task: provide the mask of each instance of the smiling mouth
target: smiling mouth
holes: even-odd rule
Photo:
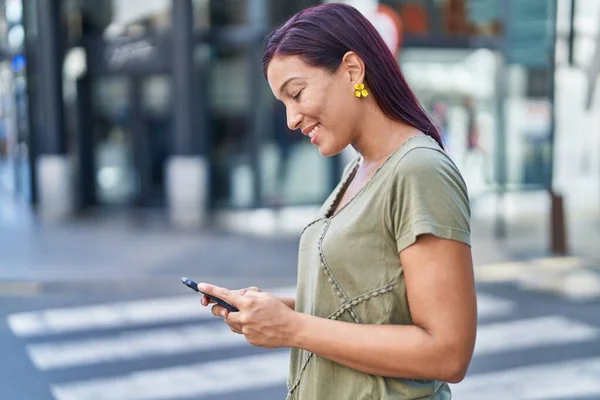
[[[316,124],[308,133],[308,135],[312,142],[314,138],[316,138],[317,135],[320,127],[320,124]]]

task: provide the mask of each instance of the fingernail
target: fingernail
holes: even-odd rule
[[[227,313],[226,309],[225,311],[224,309],[221,313],[222,316],[225,317]]]
[[[207,289],[207,285],[203,283],[199,283],[198,285],[198,289],[202,291],[206,290]]]

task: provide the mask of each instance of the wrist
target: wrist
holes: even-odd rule
[[[295,310],[295,299],[293,298],[282,297],[278,297],[279,300],[291,309],[294,310]]]
[[[289,335],[288,333],[289,342],[287,347],[296,348],[303,348],[304,344],[304,338],[307,336],[305,332],[308,328],[308,324],[307,324],[309,316],[305,314],[299,312],[293,311],[291,314],[290,321],[288,325],[289,327]]]

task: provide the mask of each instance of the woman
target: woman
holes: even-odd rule
[[[244,334],[250,343],[267,348],[292,347],[288,399],[449,399],[451,395],[447,382],[460,382],[465,375],[473,353],[476,333],[476,301],[470,245],[469,205],[466,187],[460,173],[443,150],[439,132],[418,103],[402,75],[396,61],[372,25],[355,8],[340,4],[323,4],[300,12],[267,37],[264,59],[265,74],[275,97],[286,105],[288,127],[307,135],[323,156],[333,156],[351,144],[360,155],[346,167],[341,182],[325,202],[317,218],[303,230],[299,246],[297,299],[277,299],[255,288],[233,291],[201,283],[200,289],[234,304],[241,311],[230,313],[215,304],[213,314],[222,316],[234,332]]]

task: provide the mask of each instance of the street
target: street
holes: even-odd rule
[[[51,294],[21,298],[3,298],[0,303],[3,324],[0,333],[0,351],[3,355],[0,399],[188,399],[207,398],[223,400],[242,397],[249,399],[280,399],[285,397],[285,380],[287,376],[287,350],[265,350],[252,347],[199,305],[198,296],[174,282],[169,296],[149,297],[147,291],[90,295],[80,292]],[[506,284],[484,284],[479,291],[480,322],[476,352],[467,379],[454,387],[455,399],[600,399],[600,315],[597,303],[576,304],[547,295],[526,293]],[[291,292],[294,288],[283,288],[280,292]]]
[[[266,350],[252,347],[199,304],[199,295],[180,283],[182,274],[233,288],[256,285],[274,294],[294,294],[297,237],[246,237],[223,232],[184,234],[168,231],[157,221],[138,224],[110,218],[99,221],[78,221],[56,227],[5,223],[1,232],[3,256],[0,260],[0,399],[22,400],[185,399],[284,399],[286,391],[288,349]],[[534,258],[505,264],[508,253],[483,234],[488,228],[475,224],[474,252],[478,289],[479,325],[476,352],[466,379],[453,387],[455,399],[574,400],[600,399],[600,300],[588,290],[586,298],[564,295],[572,292],[549,291],[534,287],[523,276],[542,277],[536,268],[564,282],[569,280],[555,271],[575,270],[598,276],[598,270],[571,257],[561,260]]]
[[[0,373],[0,400],[285,400],[315,400],[448,400],[446,386],[431,379],[459,380],[472,349],[474,322],[472,264],[477,294],[477,333],[474,354],[464,380],[451,386],[453,400],[600,400],[600,24],[600,0],[541,1],[445,0],[228,1],[176,0],[0,0]],[[379,330],[303,316],[266,297],[237,303],[241,326],[251,342],[305,347],[294,360],[289,384],[290,348],[256,348],[200,303],[202,295],[182,284],[182,276],[234,290],[254,286],[277,297],[298,297],[298,311],[361,323],[416,324],[408,327],[381,326]],[[386,386],[335,363],[345,359],[351,369],[413,378],[406,385],[389,378]],[[369,343],[381,346],[376,365],[368,365]],[[289,328],[272,335],[264,321]],[[406,252],[423,234],[447,238],[445,242],[428,237]]]

